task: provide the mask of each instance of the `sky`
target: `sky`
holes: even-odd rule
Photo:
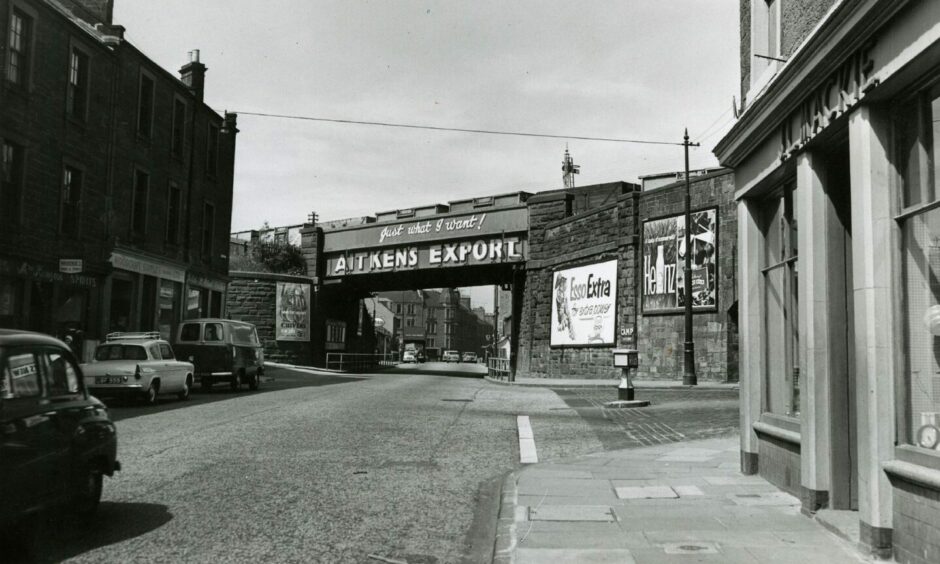
[[[710,150],[732,123],[732,97],[739,93],[739,29],[737,0],[498,1],[492,0],[459,1],[179,0],[115,0],[114,22],[126,27],[125,37],[157,63],[174,73],[188,61],[188,51],[199,48],[207,73],[204,101],[219,112],[246,112],[587,137],[681,142],[684,130],[703,146],[689,150],[692,169],[718,165]],[[566,146],[581,169],[577,186],[621,180],[635,183],[638,176],[683,169],[683,147],[674,146],[459,133],[260,117],[241,113],[238,120],[232,231],[303,223],[313,211],[322,219],[337,219],[474,197],[520,191],[535,192],[562,187],[561,163]]]

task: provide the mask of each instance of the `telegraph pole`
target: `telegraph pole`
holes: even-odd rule
[[[697,377],[695,368],[693,330],[691,266],[691,202],[689,160],[689,146],[698,147],[700,143],[690,143],[687,129],[686,128],[683,142],[685,157],[685,224],[684,241],[685,245],[684,266],[684,302],[685,324],[684,365],[683,385],[697,385]]]

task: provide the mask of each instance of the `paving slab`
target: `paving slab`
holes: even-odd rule
[[[529,521],[607,521],[614,522],[616,518],[613,508],[610,506],[594,505],[568,505],[564,506],[558,505],[550,505],[552,506],[530,507],[529,512]]]
[[[595,548],[618,549],[628,549],[626,539],[616,531],[611,532],[605,531],[549,532],[529,532],[523,527],[519,532],[520,536],[519,547],[524,548],[571,548],[586,549]],[[650,546],[647,542],[646,546]]]
[[[641,487],[617,487],[615,490],[617,497],[621,499],[649,499],[672,498],[677,498],[678,494],[670,487],[666,486],[643,486]]]
[[[544,564],[548,563],[559,564],[636,564],[630,550],[606,549],[517,549],[514,561],[518,564]]]

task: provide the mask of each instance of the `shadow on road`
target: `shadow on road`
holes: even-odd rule
[[[458,365],[454,368],[449,368],[447,364],[439,363],[434,363],[422,364],[403,364],[383,370],[382,374],[413,374],[443,376],[453,377],[482,379],[486,374],[486,368],[478,365]]]
[[[173,518],[167,506],[157,504],[140,503],[102,502],[91,521],[83,522],[61,510],[57,512],[50,511],[36,516],[0,536],[0,562],[58,562],[75,557],[97,548],[114,544],[148,533],[161,527]]]

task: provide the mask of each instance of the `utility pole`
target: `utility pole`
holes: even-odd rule
[[[700,143],[690,143],[687,129],[686,128],[683,142],[685,157],[685,221],[684,242],[685,246],[684,261],[684,297],[685,329],[683,385],[697,385],[697,377],[695,369],[692,304],[691,261],[691,201],[689,163],[689,146],[698,147]]]
[[[564,188],[574,188],[575,186],[574,174],[579,174],[580,165],[575,165],[566,145],[562,169],[563,173]]]

